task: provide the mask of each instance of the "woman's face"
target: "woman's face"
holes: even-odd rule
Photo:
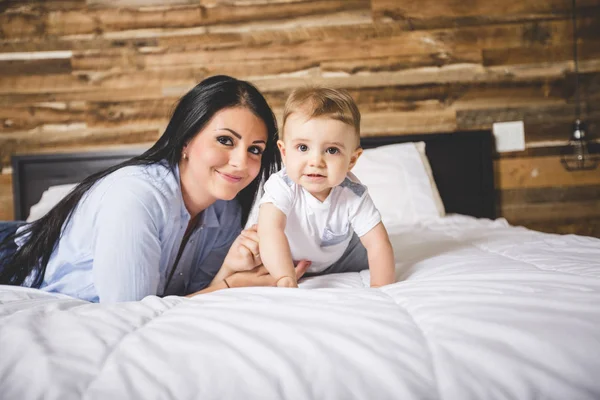
[[[190,214],[195,215],[209,206],[216,200],[229,200],[234,199],[236,195],[256,178],[260,171],[262,154],[266,148],[267,130],[265,123],[251,111],[244,107],[237,107],[224,109],[216,113],[208,123],[183,149],[180,167],[181,185],[185,204]]]

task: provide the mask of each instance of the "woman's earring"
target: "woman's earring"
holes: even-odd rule
[[[183,153],[183,159],[186,160],[188,159],[188,157],[187,153]]]

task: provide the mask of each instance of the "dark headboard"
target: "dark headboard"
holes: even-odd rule
[[[475,131],[443,134],[427,134],[381,137],[368,137],[360,140],[364,149],[395,143],[424,141],[434,177],[447,213],[458,213],[478,217],[495,218],[495,204],[492,157],[493,153],[493,139],[490,131]],[[129,148],[109,151],[56,154],[18,155],[12,157],[14,205],[15,219],[25,220],[29,213],[30,207],[39,201],[43,192],[50,186],[79,182],[90,174],[100,171],[142,153],[146,149],[140,148]]]
[[[128,148],[124,149],[90,152],[47,154],[12,155],[13,181],[14,213],[15,220],[25,220],[29,214],[30,207],[40,201],[42,193],[51,186],[74,183],[78,183],[90,175],[129,159],[142,153],[146,150],[142,148]]]

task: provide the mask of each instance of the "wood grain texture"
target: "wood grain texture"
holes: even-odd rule
[[[499,197],[498,199],[501,206],[513,206],[521,204],[531,204],[565,202],[584,201],[600,199],[600,185],[588,185],[584,186],[556,186],[539,188],[523,189],[507,189],[498,191]]]
[[[226,74],[250,81],[261,89],[279,117],[289,91],[302,85],[313,84],[348,89],[363,114],[362,135],[371,136],[491,129],[494,122],[520,120],[525,124],[526,151],[499,154],[495,166],[500,212],[512,221],[547,231],[586,232],[600,236],[599,218],[592,211],[597,204],[598,171],[568,173],[560,166],[559,155],[567,143],[576,109],[575,81],[572,48],[571,2],[560,0],[506,0],[500,4],[482,0],[248,0],[239,1],[223,0],[0,0],[0,166],[7,166],[14,152],[60,151],[67,149],[153,141],[163,131],[175,101],[201,80],[214,74]],[[578,39],[581,108],[594,153],[600,139],[600,0],[578,0]],[[0,191],[0,210],[7,210],[6,194]]]
[[[563,145],[542,146],[536,147],[529,147],[522,151],[504,152],[498,155],[498,159],[538,157],[545,156],[559,156],[572,149],[572,148],[567,142]],[[597,141],[587,141],[587,147],[589,152],[596,155],[600,154],[600,141],[596,140]],[[570,131],[573,127],[570,125],[566,131]]]
[[[545,20],[567,16],[571,14],[571,3],[563,0],[529,0],[525,1],[513,0],[504,0],[501,5],[493,2],[454,0],[437,1],[433,0],[372,0],[374,17],[379,20],[402,21],[414,29],[429,29],[440,27],[459,25],[477,25],[489,23],[531,21]],[[600,4],[599,0],[580,0],[577,5],[580,12],[585,13],[595,12]]]
[[[0,173],[0,221],[13,220],[14,215],[13,210],[14,206],[13,205],[12,174],[4,174]]]
[[[520,221],[511,222],[515,225],[525,225],[530,229],[549,233],[566,234],[574,234],[593,237],[600,238],[600,218],[584,218],[582,219],[570,218],[565,220],[535,221]]]
[[[502,190],[507,189],[515,189],[564,186],[596,185],[600,184],[600,168],[589,171],[576,171],[570,172],[565,170],[560,161],[560,156],[544,156],[542,157],[518,158],[509,158],[497,160],[495,164],[497,187]]]
[[[42,8],[28,10],[24,12],[17,8],[0,16],[0,32],[5,38],[24,37],[37,37],[47,35],[63,36],[64,35],[97,34],[106,32],[139,29],[184,28],[222,24],[246,23],[258,20],[279,20],[301,16],[326,14],[352,10],[370,10],[370,0],[330,0],[328,1],[301,1],[266,4],[235,5],[228,2],[211,7],[196,4],[168,7],[95,8],[46,11]]]
[[[513,221],[513,223],[521,223],[536,222],[552,220],[578,219],[591,218],[600,218],[600,200],[590,200],[586,201],[565,201],[553,203],[549,203],[529,204],[506,206],[502,208],[502,215],[509,221]]]
[[[600,237],[600,207],[598,203],[600,199],[600,185],[570,186],[558,186],[519,189],[506,189],[497,191],[498,195],[497,201],[498,213],[508,220],[512,225],[522,225],[533,229],[552,233],[575,234]]]
[[[134,144],[158,140],[159,132],[164,131],[164,126],[152,123],[144,125],[140,123],[119,128],[112,127],[106,128],[97,128],[89,127],[84,124],[46,126],[40,129],[35,129],[31,131],[0,135],[0,162],[9,166],[11,154],[36,152],[42,149],[52,149],[56,150],[77,149],[83,147],[106,145],[111,145],[115,143],[124,144]]]
[[[196,0],[85,0],[86,4],[93,7],[127,7],[131,8],[144,7],[160,6],[162,7],[178,5],[192,5],[202,3],[202,1]]]

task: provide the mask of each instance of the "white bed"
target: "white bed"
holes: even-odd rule
[[[600,400],[600,239],[545,234],[509,226],[503,219],[493,220],[494,206],[491,135],[469,132],[449,135],[423,135],[428,150],[411,143],[367,149],[353,172],[366,184],[390,232],[395,251],[398,283],[379,289],[370,289],[368,271],[304,279],[298,289],[252,288],[226,290],[192,298],[150,296],[138,302],[109,305],[95,304],[31,289],[0,286],[0,399],[35,399],[357,399],[530,400],[545,399],[568,400]],[[76,182],[71,172],[90,171],[129,154],[97,153],[20,158],[14,163],[18,187],[15,207],[25,219],[24,209],[43,214],[69,187],[46,189],[50,186]],[[380,138],[371,147],[411,138]],[[42,193],[42,205],[30,208]],[[445,212],[488,217],[479,219]]]
[[[380,289],[368,288],[368,271],[305,279],[298,289],[256,288],[232,289],[189,299],[177,297],[147,297],[143,301],[106,306],[30,289],[0,286],[0,383],[2,399],[456,399],[600,399],[600,239],[544,234],[514,227],[501,220],[493,221],[455,215],[409,227],[390,227],[399,277],[407,279]]]

